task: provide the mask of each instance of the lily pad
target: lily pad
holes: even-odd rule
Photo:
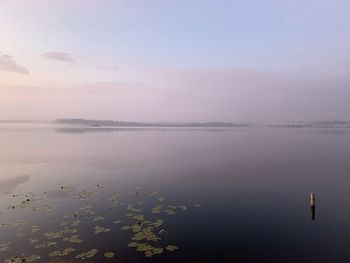
[[[140,214],[141,215],[137,215],[132,218],[133,219],[139,221],[144,221],[145,219],[144,215]]]
[[[61,231],[57,232],[47,232],[43,234],[49,239],[57,239],[62,237],[63,236],[63,232]]]
[[[29,257],[23,258],[17,257],[19,256],[9,258],[4,261],[6,263],[21,263],[25,262],[28,263],[32,263],[37,261],[41,259],[41,257],[42,256],[38,255],[35,254]]]
[[[80,220],[77,220],[73,221],[70,225],[71,227],[75,227],[79,226],[80,222]]]
[[[120,229],[124,231],[130,230],[133,228],[130,226],[124,226]]]
[[[151,212],[154,213],[161,213],[162,205],[158,205],[156,206],[152,208],[151,207]]]
[[[172,252],[178,249],[178,247],[174,245],[168,245],[165,249]]]
[[[130,247],[136,247],[141,243],[136,242],[132,242],[127,245]]]
[[[113,253],[115,252],[108,252],[104,253],[104,256],[107,258],[113,258],[115,254]]]
[[[34,248],[37,249],[51,247],[55,246],[57,244],[56,242],[48,241],[43,243],[42,243],[35,246]]]
[[[34,233],[40,231],[40,228],[38,226],[34,225],[33,227],[32,225],[31,232]]]
[[[30,238],[29,241],[29,243],[34,244],[32,243],[37,243],[39,240],[40,239]]]
[[[173,215],[177,213],[176,212],[172,210],[168,209],[167,209],[163,211],[169,215]]]
[[[51,252],[49,255],[51,257],[61,256],[65,256],[69,255],[73,252],[77,250],[73,248],[67,248],[62,251],[59,251],[59,250]]]
[[[94,233],[97,234],[108,232],[112,229],[110,228],[106,228],[98,226],[95,226],[95,230]]]
[[[163,226],[164,220],[160,219],[157,219],[155,222],[150,224],[151,225],[155,227],[156,228],[160,227],[162,224]]]
[[[14,220],[16,221],[12,222],[12,225],[15,226],[21,226],[26,224],[26,221],[24,220]]]
[[[151,257],[158,254],[162,254],[164,250],[163,248],[154,248],[151,250],[145,251],[145,257]]]
[[[80,236],[78,235],[74,234],[76,235],[72,235],[71,237],[67,237],[62,240],[65,241],[72,243],[80,243],[84,241],[78,237]]]
[[[4,243],[0,244],[0,252],[2,252],[10,250],[10,249],[9,245],[12,243]]]
[[[187,210],[187,206],[186,205],[182,205],[177,207],[179,208],[183,211],[186,211]]]
[[[98,252],[98,250],[96,249],[92,249],[86,252],[84,252],[76,256],[77,259],[82,259],[91,258],[95,256]]]
[[[93,221],[97,221],[104,220],[104,217],[102,216],[96,216],[91,220]]]
[[[89,200],[94,199],[97,195],[97,193],[90,191],[84,190],[80,192],[79,195],[79,199],[85,200]]]

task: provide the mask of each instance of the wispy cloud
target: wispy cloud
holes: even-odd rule
[[[77,62],[75,56],[72,54],[64,52],[47,52],[43,54],[42,55],[42,56],[49,60],[53,60],[62,62],[71,63],[75,63]]]
[[[24,75],[29,75],[29,70],[26,68],[20,65],[16,62],[13,60],[12,56],[5,54],[1,54],[1,51],[0,53],[0,70],[7,71]]]

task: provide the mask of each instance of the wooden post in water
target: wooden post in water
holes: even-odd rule
[[[312,206],[310,207],[315,206],[315,194],[313,191],[310,195],[310,206]]]
[[[311,220],[315,220],[315,194],[313,191],[310,195],[310,208],[311,216]]]

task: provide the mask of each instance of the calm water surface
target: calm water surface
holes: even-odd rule
[[[99,128],[84,129],[2,126],[0,132],[0,263],[15,256],[22,258],[38,255],[40,259],[33,262],[59,262],[50,253],[70,248],[76,249],[65,256],[56,256],[61,260],[74,259],[74,262],[291,262],[350,262],[350,131],[343,129],[293,129],[247,128],[226,130],[176,129],[117,129],[111,130]],[[128,246],[137,230],[120,230],[124,226],[141,225],[141,229],[148,227],[158,219],[164,220],[160,227],[151,226],[152,232],[161,239],[156,241],[143,240],[138,243],[148,243],[157,248],[165,248],[172,244],[179,248],[173,252],[166,250],[150,258]],[[315,220],[311,220],[309,201],[309,192],[316,192],[316,211]],[[84,260],[75,257],[92,249],[98,250],[95,256]],[[68,238],[76,234],[83,242],[68,242]],[[55,245],[42,248],[34,247],[52,241]],[[109,259],[104,256],[104,252],[115,252],[114,258]],[[96,226],[105,228],[105,232],[95,234]],[[52,238],[48,232],[59,233],[60,237]],[[138,214],[145,217],[135,219]],[[123,220],[116,225],[115,220]]]

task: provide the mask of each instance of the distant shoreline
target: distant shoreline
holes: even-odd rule
[[[205,127],[203,128],[210,127],[224,128],[243,127],[250,127],[252,124],[244,123],[239,123],[217,122],[181,122],[183,123],[177,122],[134,122],[124,121],[102,120],[75,119],[59,119],[54,122],[58,124],[81,125],[91,127],[172,127]]]
[[[37,124],[70,126],[72,128],[245,128],[254,127],[277,128],[350,128],[350,121],[328,121],[306,122],[298,122],[277,124],[251,123],[216,122],[139,122],[125,121],[103,120],[96,120],[77,118],[67,118],[63,119],[57,119],[53,121],[44,121],[22,120],[0,120],[0,124]]]

